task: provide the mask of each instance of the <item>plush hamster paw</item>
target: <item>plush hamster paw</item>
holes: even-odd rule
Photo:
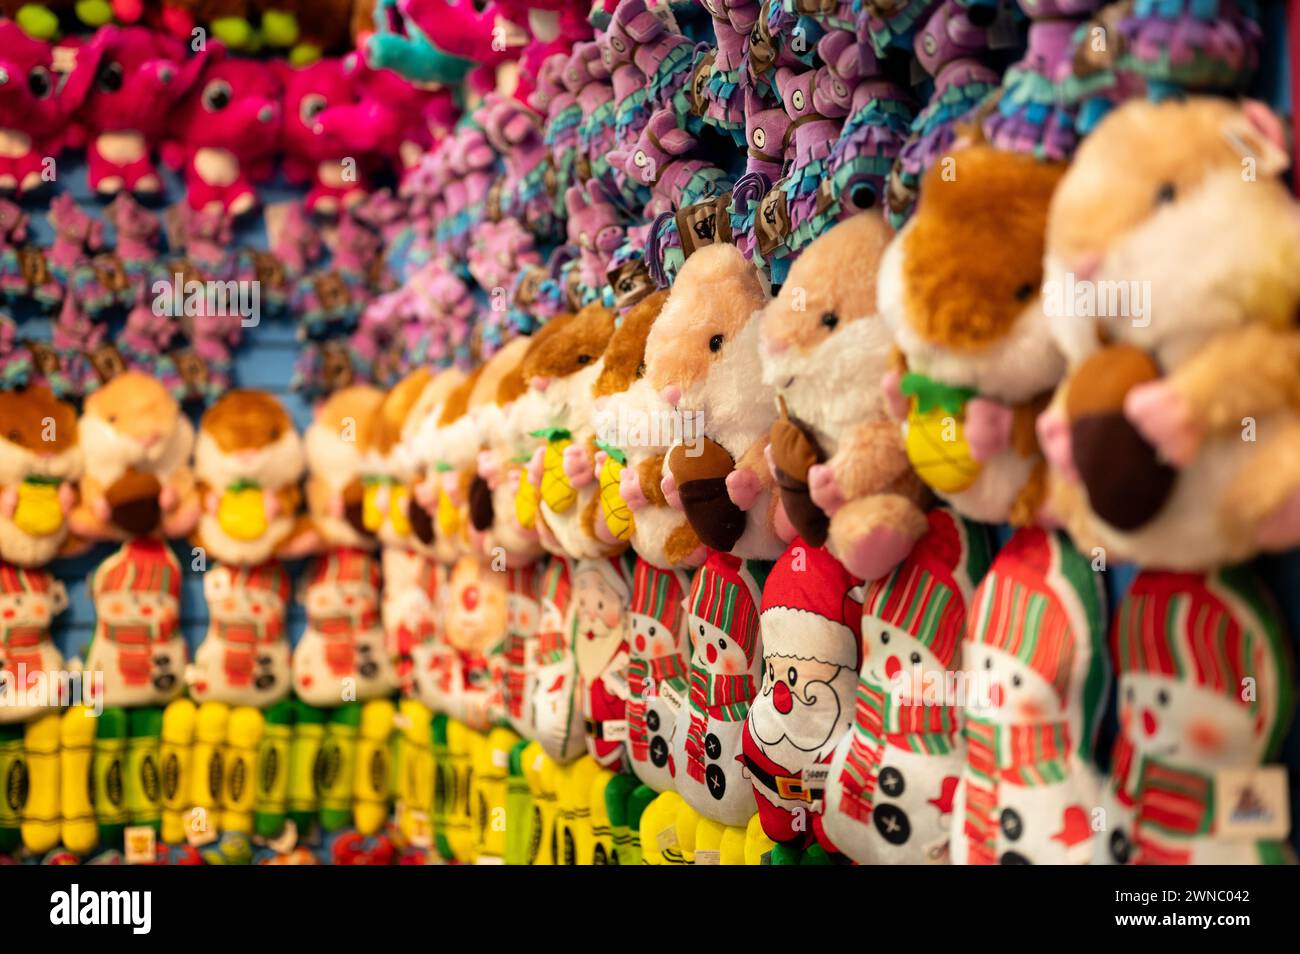
[[[886,526],[873,529],[852,543],[842,554],[842,561],[847,569],[858,578],[868,581],[878,579],[893,570],[910,552],[915,541],[914,537],[895,528]]]
[[[58,493],[58,497],[60,508],[64,515],[70,513],[77,503],[78,499],[77,492],[69,482],[65,481],[59,484]]]
[[[1300,490],[1296,490],[1262,519],[1256,529],[1256,542],[1260,548],[1270,551],[1286,550],[1300,544]]]
[[[586,443],[576,442],[565,447],[563,454],[563,465],[564,471],[572,485],[576,488],[584,487],[595,479],[595,470],[593,461]]]
[[[829,517],[843,507],[845,498],[839,487],[832,467],[827,464],[817,464],[809,468],[808,475],[809,494],[812,500]]]
[[[1051,469],[1072,482],[1078,482],[1079,476],[1074,463],[1070,427],[1064,413],[1052,408],[1040,415],[1036,422],[1036,432],[1041,449]]]
[[[477,457],[477,473],[485,482],[491,490],[495,491],[499,485],[501,475],[496,453],[490,450],[482,450]]]
[[[165,483],[160,490],[158,500],[160,508],[166,512],[172,511],[178,505],[180,498],[178,493],[174,487]]]
[[[530,483],[536,487],[540,487],[544,468],[544,461],[545,449],[539,446],[535,451],[527,466],[529,479]]]
[[[910,401],[901,389],[902,374],[897,371],[889,371],[882,379],[882,387],[888,410],[891,416],[900,421],[906,420],[910,407]]]
[[[19,495],[17,486],[6,486],[0,492],[0,515],[2,515],[7,519],[12,519],[17,507]]]
[[[974,460],[981,462],[987,461],[1009,448],[1014,415],[1012,409],[999,403],[981,398],[974,398],[967,404],[964,428],[964,434]]]
[[[639,474],[635,467],[625,467],[620,474],[619,494],[634,514],[648,505],[648,500],[641,486]]]
[[[662,478],[661,485],[661,491],[670,507],[680,512],[684,512],[684,506],[681,500],[679,489],[676,480],[671,474],[667,474]]]
[[[1185,467],[1194,459],[1202,439],[1202,434],[1194,418],[1191,406],[1178,392],[1165,381],[1155,381],[1134,387],[1125,398],[1124,407],[1125,415],[1147,441],[1153,446],[1164,461],[1176,467]]]
[[[263,490],[263,505],[266,518],[268,522],[274,521],[281,513],[281,502],[278,494],[270,490]]]
[[[755,503],[762,489],[762,485],[758,475],[751,470],[745,469],[738,469],[729,473],[725,481],[729,498],[741,511],[748,511]]]

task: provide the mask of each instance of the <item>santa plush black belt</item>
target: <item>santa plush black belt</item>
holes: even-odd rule
[[[775,791],[779,797],[790,800],[813,802],[822,798],[825,790],[818,788],[805,791],[801,777],[775,775],[760,767],[748,756],[744,756],[744,762],[751,776],[770,790]]]
[[[603,727],[604,723],[594,721],[589,719],[585,721],[585,730],[587,735],[596,739],[604,741],[605,740]]]

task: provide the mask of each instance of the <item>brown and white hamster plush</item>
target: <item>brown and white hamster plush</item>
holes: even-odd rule
[[[596,409],[594,420],[598,439],[597,478],[600,487],[602,519],[596,523],[596,532],[609,540],[628,539],[639,556],[660,568],[695,567],[704,561],[704,548],[688,520],[665,500],[661,487],[665,456],[673,447],[675,411],[646,377],[645,351],[649,335],[668,298],[668,290],[659,290],[638,301],[623,316],[604,357],[602,370],[593,388]]]
[[[677,412],[681,432],[666,460],[663,493],[671,505],[681,506],[704,545],[747,559],[775,559],[783,548],[775,529],[777,496],[765,455],[769,431],[775,417],[775,393],[763,382],[759,351],[759,321],[752,320],[768,303],[758,270],[733,245],[719,244],[702,248],[685,261],[663,309],[652,326],[646,345],[646,379]]]
[[[259,390],[238,389],[225,393],[201,416],[195,452],[195,473],[202,510],[192,541],[215,559],[229,564],[256,565],[271,559],[295,531],[302,497],[299,485],[304,469],[304,447],[287,411],[273,395]]]
[[[596,449],[592,417],[594,408],[592,388],[601,371],[601,359],[614,331],[616,316],[613,310],[593,302],[572,315],[556,316],[542,329],[524,359],[523,375],[530,388],[544,396],[548,419],[540,434],[543,445],[537,448],[530,463],[530,476],[540,491],[540,522],[564,554],[575,559],[600,559],[625,549],[625,543],[608,543],[595,536],[594,521],[600,507],[594,465]]]
[[[374,536],[366,529],[363,517],[365,489],[362,481],[364,450],[371,442],[370,431],[374,426],[377,412],[384,398],[383,391],[359,384],[337,391],[318,408],[312,423],[305,432],[304,443],[308,472],[306,495],[308,514],[321,546],[344,546],[371,549],[377,544]]]
[[[930,494],[912,469],[899,428],[886,409],[880,384],[891,365],[894,338],[877,311],[876,269],[892,234],[879,215],[863,214],[840,223],[809,246],[791,268],[785,285],[764,311],[761,330],[764,381],[777,391],[782,416],[773,427],[769,456],[780,491],[784,516],[805,542],[817,547],[824,545],[858,579],[874,580],[894,568],[928,528],[924,509]]]
[[[1065,167],[995,149],[964,135],[946,158],[923,177],[916,212],[885,250],[877,280],[879,309],[900,348],[903,367],[887,374],[883,385],[892,414],[903,422],[908,456],[921,479],[963,515],[979,521],[1030,524],[1037,518],[1046,490],[1045,470],[1033,425],[1066,368],[1039,301],[1047,208]]]
[[[1300,301],[1300,211],[1280,176],[1289,163],[1282,123],[1259,103],[1191,98],[1155,104],[1136,100],[1111,113],[1083,143],[1053,202],[1049,221],[1044,300],[1072,370],[1038,428],[1052,466],[1052,510],[1083,548],[1103,547],[1111,558],[1172,570],[1201,570],[1300,544],[1300,333],[1295,318]]]
[[[459,368],[449,368],[436,373],[425,385],[406,415],[393,455],[398,468],[409,475],[409,495],[416,503],[408,510],[411,526],[410,545],[420,553],[433,556],[436,544],[435,496],[431,496],[434,485],[429,480],[431,444],[430,437],[435,429],[437,420],[448,398],[463,382],[465,375]]]
[[[434,516],[435,537],[432,551],[435,558],[449,568],[460,556],[470,553],[467,501],[471,472],[467,462],[476,459],[468,427],[461,423],[469,411],[469,400],[482,369],[481,365],[461,378],[447,396],[441,407],[421,425],[419,438],[425,455],[426,473],[417,490],[417,498]]]
[[[144,373],[128,371],[113,378],[86,399],[80,423],[80,439],[86,468],[80,484],[80,503],[71,516],[72,532],[88,539],[108,540],[159,533],[166,537],[185,537],[198,522],[200,505],[190,461],[195,439],[194,430],[175,398],[154,378]]]
[[[72,406],[55,398],[48,389],[38,386],[19,391],[0,392],[0,471],[0,559],[24,566],[43,565],[57,556],[69,538],[69,516],[78,501],[74,483],[82,476],[83,457],[79,441],[77,416]]]

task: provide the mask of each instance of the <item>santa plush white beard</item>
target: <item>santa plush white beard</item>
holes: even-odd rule
[[[769,758],[793,770],[812,764],[828,756],[849,724],[851,715],[850,701],[856,674],[842,667],[831,682],[811,682],[790,693],[792,708],[788,713],[781,713],[774,703],[775,687],[766,685],[754,702],[748,715],[750,730]]]

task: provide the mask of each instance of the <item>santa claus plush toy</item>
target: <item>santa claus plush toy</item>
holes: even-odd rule
[[[761,672],[759,609],[762,590],[768,564],[744,560],[722,551],[711,551],[694,579],[688,602],[688,627],[693,645],[687,706],[680,717],[673,742],[678,793],[701,815],[720,824],[742,829],[756,810],[753,788],[740,760],[743,730]]]
[[[852,701],[859,668],[861,607],[856,582],[844,567],[823,548],[813,548],[797,537],[773,567],[764,587],[760,622],[762,633],[762,680],[744,725],[743,758],[752,782],[762,829],[774,842],[806,844],[814,833],[814,816],[820,813],[824,797],[821,776],[813,768],[827,761],[852,721]]]
[[[821,829],[838,850],[862,864],[947,862],[953,796],[965,761],[957,707],[949,689],[961,664],[961,642],[971,595],[990,562],[989,540],[982,526],[965,521],[947,508],[935,508],[927,514],[928,530],[897,569],[868,585],[863,593],[862,624],[864,657],[858,682],[852,728],[838,744],[828,773]]]
[[[1108,683],[1104,642],[1104,594],[1100,577],[1064,536],[1036,528],[1019,529],[998,554],[974,596],[963,647],[963,675],[968,683],[963,716],[967,755],[953,805],[951,855],[954,864],[1087,863],[1094,850],[1089,811],[1098,804],[1099,786],[1090,762],[1096,725]]]
[[[1252,816],[1262,797],[1256,789],[1263,764],[1275,758],[1292,716],[1291,661],[1277,610],[1259,582],[1247,570],[1236,568],[1204,574],[1145,571],[1137,576],[1116,615],[1113,639],[1117,667],[1120,731],[1103,800],[1108,832],[1099,839],[1102,859],[1114,863],[1163,864],[1233,864],[1282,863],[1292,858],[1290,848],[1275,834],[1272,841],[1259,831],[1240,836],[1225,830],[1224,817]]]
[[[629,643],[627,723],[630,766],[638,778],[657,792],[672,792],[677,764],[671,755],[676,723],[686,706],[689,694],[688,675],[688,640],[685,601],[691,578],[681,569],[665,569],[637,557],[628,621],[630,633]]]
[[[585,751],[582,709],[577,693],[578,671],[572,649],[575,624],[570,563],[563,556],[553,555],[546,564],[540,587],[540,614],[536,642],[536,689],[533,699],[533,720],[537,739],[547,757],[561,764],[570,762]]]
[[[631,595],[633,562],[630,555],[601,559],[576,561],[573,572],[574,636],[588,751],[602,767],[618,772],[624,767],[627,735],[626,708],[628,696],[627,667],[629,657],[626,626],[628,605]]]

